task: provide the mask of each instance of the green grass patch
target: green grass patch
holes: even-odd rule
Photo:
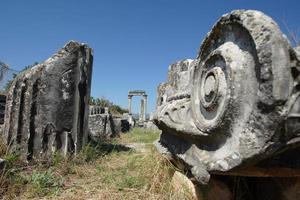
[[[150,129],[140,128],[133,128],[131,131],[123,135],[122,134],[122,138],[125,142],[130,143],[152,143],[159,138],[160,132],[158,131],[154,131]]]
[[[119,190],[122,190],[128,188],[132,188],[139,189],[145,186],[147,182],[143,174],[138,172],[143,168],[142,161],[141,157],[136,155],[132,152],[123,152],[125,153],[120,153],[108,156],[106,162],[106,163],[101,162],[97,167],[97,173],[103,180],[103,182]]]
[[[109,155],[105,157],[99,162],[95,168],[97,172],[96,176],[100,178],[107,187],[121,191],[126,191],[131,190],[152,192],[154,194],[166,195],[167,197],[171,192],[170,183],[172,175],[175,169],[164,158],[158,154],[154,148],[151,149],[149,154],[138,154],[134,152],[121,152]]]
[[[33,172],[31,175],[29,180],[33,190],[34,196],[38,195],[39,196],[43,196],[50,195],[58,193],[62,185],[62,181],[60,178],[50,171],[46,171],[44,172]]]

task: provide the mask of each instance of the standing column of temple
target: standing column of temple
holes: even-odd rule
[[[147,105],[147,95],[143,95],[144,107],[143,120],[144,121],[146,121]]]
[[[142,122],[144,121],[144,99],[141,99],[140,106],[140,110],[139,121]]]
[[[132,109],[131,111],[132,106],[131,108],[132,102],[132,96],[130,95],[128,95],[128,111],[130,116],[132,113]]]

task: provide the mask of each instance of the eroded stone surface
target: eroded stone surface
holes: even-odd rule
[[[95,114],[97,115],[93,115],[89,116],[89,134],[92,140],[97,142],[98,141],[102,141],[103,139],[107,139],[116,135],[118,133],[115,131],[114,124],[111,114]]]
[[[86,141],[88,133],[88,103],[90,92],[92,65],[93,58],[92,49],[86,45],[71,41],[49,59],[18,75],[13,82],[8,93],[3,136],[7,144],[11,150],[19,154],[24,159],[30,160],[35,157],[47,157],[55,151],[60,151],[64,153],[77,153]]]
[[[203,196],[197,188],[187,176],[177,171],[176,171],[173,176],[171,181],[171,185],[176,196],[176,199],[189,199],[202,200],[204,199]]]
[[[125,133],[129,131],[131,127],[127,118],[121,117],[113,116],[113,119],[115,130],[117,133]]]
[[[158,149],[176,161],[179,165],[183,164],[201,183],[206,183],[209,179],[209,171],[227,171],[237,166],[246,165],[252,165],[263,159],[271,156],[288,147],[292,140],[293,145],[298,144],[299,135],[288,132],[284,129],[286,121],[291,111],[296,109],[294,104],[299,95],[299,72],[300,64],[298,51],[293,49],[274,21],[269,17],[259,11],[247,10],[237,10],[221,17],[203,41],[197,57],[193,60],[184,60],[169,66],[169,73],[167,82],[160,84],[158,88],[158,95],[156,112],[154,118],[155,123],[163,131],[157,145]]]
[[[99,106],[90,106],[89,127],[89,135],[92,140],[96,142],[100,142],[109,138],[114,137],[122,132],[126,132],[130,130],[130,125],[127,119],[119,117],[113,116],[109,113],[108,108],[102,108]]]

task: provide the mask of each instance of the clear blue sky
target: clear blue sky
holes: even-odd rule
[[[94,50],[94,64],[92,82],[92,97],[104,97],[123,107],[127,108],[127,91],[133,89],[144,89],[149,95],[149,103],[148,110],[153,111],[155,107],[156,91],[157,85],[166,79],[168,65],[176,61],[187,58],[194,58],[206,33],[210,30],[212,26],[223,14],[235,9],[255,9],[263,11],[275,19],[285,33],[286,31],[282,21],[286,21],[292,31],[300,28],[300,0],[279,0],[275,1],[267,0],[219,0],[196,1],[180,0],[85,0],[78,1],[48,0],[29,0],[23,1],[9,0],[0,2],[0,22],[1,27],[0,36],[0,59],[9,64],[12,68],[19,69],[36,61],[41,62],[50,56],[70,40],[75,40],[89,44]],[[134,111],[138,112],[138,98],[134,102]]]

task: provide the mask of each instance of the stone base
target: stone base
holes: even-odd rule
[[[187,176],[177,171],[173,174],[172,181],[171,183],[174,191],[176,199],[185,199],[206,200],[232,200],[233,198],[232,194],[230,190],[226,184],[216,179],[211,179],[207,186],[201,185],[193,183]]]
[[[201,194],[191,180],[185,175],[180,172],[176,171],[173,176],[172,179],[171,184],[173,189],[175,193],[176,199],[193,199],[202,200]]]
[[[300,177],[253,177],[233,176],[213,175],[207,185],[196,184],[189,178],[185,175],[179,172],[175,172],[173,176],[171,183],[175,194],[176,199],[185,199],[208,200],[233,200],[237,199],[250,200],[262,199],[283,200],[293,200],[300,199]]]

